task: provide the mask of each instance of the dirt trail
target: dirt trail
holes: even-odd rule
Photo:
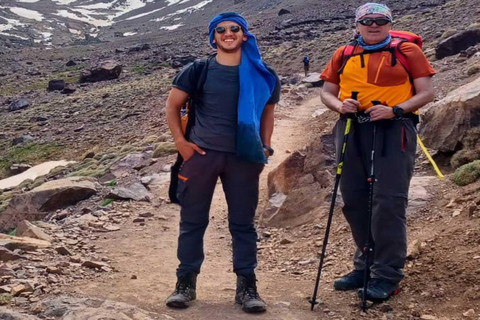
[[[94,242],[96,246],[104,250],[98,254],[108,257],[116,271],[99,277],[97,282],[81,280],[75,286],[60,289],[67,292],[125,302],[159,314],[159,319],[245,319],[255,317],[266,320],[355,319],[387,319],[379,307],[365,315],[358,309],[358,299],[354,292],[334,292],[332,286],[333,279],[350,270],[353,244],[348,227],[338,208],[336,213],[319,294],[323,304],[312,313],[307,298],[312,294],[317,265],[318,248],[313,244],[323,239],[324,230],[314,229],[313,225],[281,231],[295,241],[294,245],[273,250],[259,251],[259,266],[257,270],[259,291],[268,304],[268,312],[260,315],[247,315],[234,302],[235,276],[232,270],[231,242],[226,219],[227,207],[219,184],[212,203],[210,224],[205,237],[206,258],[197,285],[197,301],[187,310],[172,310],[165,307],[165,298],[172,292],[176,280],[175,271],[178,263],[176,255],[179,215],[179,207],[163,203],[166,197],[166,185],[154,191],[156,196],[153,204],[128,204],[114,203],[114,210],[123,211],[136,207],[139,212],[131,211],[133,217],[142,211],[152,211],[156,217],[147,221],[144,227],[130,221],[122,227],[121,231],[109,233]],[[303,148],[316,134],[311,133],[312,125],[312,115],[323,108],[316,90],[310,98],[297,105],[292,104],[278,109],[272,145],[275,149],[275,155],[262,173],[260,210],[266,202],[266,176],[293,151]],[[407,266],[412,278],[405,281],[405,293],[391,299],[389,303],[402,313],[399,319],[407,319],[413,314],[433,313],[431,300],[422,297],[418,304],[407,291],[421,293],[415,284],[422,280],[416,278],[415,270],[422,264]],[[305,265],[300,273],[282,270],[307,256],[313,262]],[[426,237],[419,235],[421,230],[432,230],[429,221],[415,223],[412,232],[422,240]],[[319,116],[314,124],[319,125],[331,120],[331,116]],[[422,186],[432,184],[432,179],[421,179],[417,182]],[[318,223],[322,224],[326,221],[324,216]],[[456,314],[465,307],[457,307]]]
[[[177,265],[176,250],[179,216],[176,205],[161,205],[154,211],[156,215],[162,215],[167,219],[150,221],[143,227],[136,226],[131,222],[123,227],[118,233],[112,233],[98,241],[98,246],[105,249],[104,254],[113,261],[112,265],[119,272],[95,282],[81,282],[75,287],[74,292],[129,303],[160,314],[166,314],[176,319],[244,319],[252,317],[243,313],[240,308],[233,303],[236,278],[232,271],[230,239],[226,218],[227,211],[223,193],[219,184],[216,190],[211,211],[211,221],[205,237],[206,259],[198,279],[197,302],[189,309],[182,311],[168,310],[163,302],[173,289],[175,281],[175,270]],[[262,261],[260,257],[258,272],[260,294],[269,303],[269,312],[258,317],[262,319],[317,319],[319,314],[310,312],[306,297],[312,290],[313,280],[301,282],[286,275],[262,271]],[[281,111],[276,122],[272,144],[275,149],[275,155],[262,173],[261,186],[261,197],[265,197],[267,174],[286,158],[289,153],[306,145],[308,137],[301,129],[304,123],[312,117],[313,112],[322,107],[318,94],[300,105]],[[157,190],[157,195],[165,197],[165,188]],[[134,274],[138,279],[131,279]]]

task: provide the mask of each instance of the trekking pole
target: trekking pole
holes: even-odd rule
[[[343,165],[344,160],[346,151],[347,143],[351,127],[352,120],[355,115],[350,113],[346,114],[347,118],[340,158],[339,162],[337,166],[336,177],[335,182],[329,214],[323,243],[321,256],[314,290],[313,295],[310,301],[311,305],[312,312],[316,303],[317,304],[316,300],[323,266],[329,234],[333,217],[334,210],[340,179],[342,173]],[[352,91],[352,99],[357,100],[358,98],[358,91]]]
[[[361,308],[365,313],[368,307],[366,296],[368,280],[368,275],[370,267],[370,255],[373,250],[372,246],[371,231],[371,226],[373,210],[373,197],[375,177],[374,166],[375,149],[376,137],[376,125],[374,121],[373,126],[373,130],[372,141],[370,174],[367,180],[369,184],[368,216],[367,231],[367,236],[365,245],[363,250],[365,257],[364,279],[363,286],[363,291]],[[372,100],[373,105],[377,105],[382,104],[380,100]]]

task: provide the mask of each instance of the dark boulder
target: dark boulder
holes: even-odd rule
[[[471,30],[467,30],[456,34],[442,41],[437,45],[436,50],[436,58],[439,59],[457,54],[466,49],[479,43],[480,43],[480,29],[473,29]]]
[[[291,11],[282,8],[278,13],[278,16],[281,16],[287,14],[292,14]]]
[[[79,81],[80,83],[91,82],[95,82],[116,79],[119,77],[122,71],[122,65],[112,60],[102,62],[100,65],[89,70],[82,70]]]
[[[13,112],[11,111],[16,111],[24,109],[30,106],[30,104],[28,100],[23,98],[18,100],[12,101],[8,107],[8,111]]]
[[[65,87],[65,81],[63,80],[50,80],[48,86],[48,91],[60,91],[64,89]]]

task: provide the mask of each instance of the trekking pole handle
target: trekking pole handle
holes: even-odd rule
[[[381,101],[377,100],[373,100],[371,101],[373,105],[380,105],[383,103]]]
[[[351,99],[355,100],[359,100],[358,99],[359,92],[357,91],[351,91]],[[347,113],[347,118],[353,119],[355,117],[356,113]]]
[[[357,91],[352,91],[351,94],[351,98],[355,100],[358,100],[358,96],[359,92]]]

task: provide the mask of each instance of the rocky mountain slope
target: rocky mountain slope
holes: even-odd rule
[[[10,176],[47,160],[67,159],[77,162],[57,168],[48,174],[0,191],[0,228],[17,236],[0,235],[0,258],[0,303],[45,318],[89,315],[114,304],[117,311],[123,314],[126,307],[147,319],[147,312],[116,303],[65,298],[62,293],[91,295],[135,304],[150,311],[161,312],[160,319],[184,319],[192,315],[168,313],[157,304],[170,289],[175,261],[172,247],[176,237],[177,209],[167,203],[164,190],[175,150],[165,122],[164,105],[173,75],[186,63],[212,52],[207,43],[207,23],[216,13],[233,10],[245,13],[258,39],[265,58],[279,73],[282,83],[282,99],[277,108],[277,123],[283,124],[275,141],[282,146],[275,156],[299,158],[292,194],[279,214],[272,220],[264,180],[260,210],[264,226],[260,231],[261,271],[274,312],[265,319],[359,318],[355,297],[327,295],[320,313],[306,313],[304,306],[315,271],[325,223],[324,210],[330,195],[333,158],[329,135],[337,115],[321,109],[317,89],[303,83],[301,57],[307,53],[311,60],[311,71],[321,71],[335,49],[352,37],[353,10],[362,1],[292,0],[214,0],[210,2],[197,0],[128,1],[4,0],[0,5],[0,177]],[[424,176],[434,175],[425,157],[419,154],[416,172],[422,193],[418,196],[422,205],[411,205],[409,224],[417,252],[408,262],[405,292],[388,304],[372,310],[371,317],[381,319],[475,319],[479,311],[478,250],[478,183],[462,188]],[[480,45],[475,43],[480,26],[478,0],[411,0],[407,1],[385,1],[395,10],[396,28],[418,32],[425,39],[424,50],[438,73],[433,80],[438,97],[428,112],[433,113],[440,100],[453,90],[478,78],[480,70]],[[351,240],[346,222],[337,215],[325,279],[329,285],[333,278],[349,270]],[[220,248],[214,254],[224,270],[229,268],[230,245],[225,222],[226,206],[215,204],[213,238],[208,239]],[[449,173],[451,155],[468,145],[468,161],[480,158],[476,139],[461,138],[446,154],[432,150],[436,159],[444,156],[443,171]],[[226,308],[215,301],[200,305],[200,319],[210,319],[212,307],[217,314],[223,314]],[[230,286],[215,278],[205,282],[207,288],[217,291],[219,282],[223,288],[219,296],[225,300],[230,294]],[[0,306],[0,318],[5,314],[14,319],[27,319],[27,315],[4,311]],[[475,115],[478,100],[469,93],[467,105]],[[436,122],[432,121],[427,131],[435,141]],[[169,280],[159,279],[151,270],[161,264],[159,272]],[[26,10],[37,12],[42,18],[24,17]],[[445,107],[449,119],[455,119],[453,108]],[[177,29],[165,30],[160,28],[181,24]],[[30,226],[24,219],[42,221]],[[216,264],[206,274],[218,273]],[[449,54],[437,58],[440,49]],[[312,140],[316,143],[303,150]],[[446,119],[436,113],[435,119]],[[461,113],[467,119],[471,113]],[[284,285],[278,286],[279,277]]]

